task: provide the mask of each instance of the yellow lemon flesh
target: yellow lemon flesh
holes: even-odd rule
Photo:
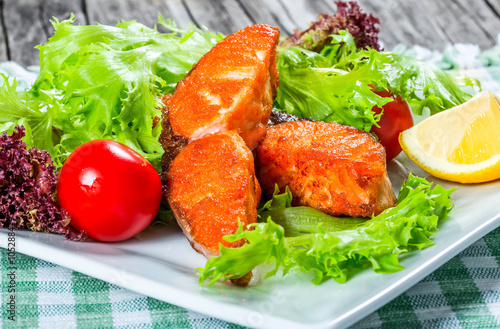
[[[489,91],[483,91],[465,103],[443,112],[433,115],[411,128],[401,133],[399,139],[402,148],[411,160],[423,169],[438,178],[464,183],[476,183],[490,181],[500,178],[500,111],[499,98]]]

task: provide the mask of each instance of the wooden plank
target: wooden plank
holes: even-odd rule
[[[153,27],[156,22],[159,13],[163,15],[166,18],[172,16],[169,9],[162,0],[150,0],[146,3],[140,0],[122,0],[118,1],[114,0],[103,1],[99,0],[85,0],[87,10],[88,20],[90,24],[98,23],[108,25],[115,25],[122,20],[135,20],[149,27]]]
[[[247,15],[253,23],[259,23],[266,24],[279,27],[281,36],[288,35],[291,33],[283,24],[278,17],[273,14],[267,7],[266,9],[266,3],[261,0],[237,0],[238,3],[243,9]]]
[[[398,44],[402,43],[409,46],[418,45],[434,49],[442,49],[449,40],[448,38],[434,18],[428,14],[427,9],[422,5],[420,1],[377,0],[361,0],[358,1],[365,12],[370,12],[380,19],[380,38],[386,50],[391,50]]]
[[[48,18],[54,16],[61,20],[68,18],[71,12],[75,12],[76,16],[85,23],[85,16],[78,0],[48,0],[44,1],[30,0],[19,0],[17,1],[7,1],[3,3],[3,15],[5,22],[7,40],[10,54],[10,59],[24,66],[39,64],[39,51],[33,48],[39,44],[46,42],[48,38],[52,33],[52,27]]]
[[[2,11],[2,15],[0,15],[0,61],[5,61],[9,59],[10,55],[9,46],[7,42],[6,31],[6,27],[5,22],[3,18],[3,11],[4,3],[0,1],[0,10]]]
[[[304,28],[322,12],[334,13],[337,9],[332,0],[218,0],[214,1],[198,0],[149,0],[147,4],[140,0],[25,0],[9,1],[3,0],[0,22],[3,28],[0,32],[0,60],[12,59],[23,65],[38,65],[38,51],[33,47],[46,41],[54,31],[49,21],[54,16],[61,20],[68,18],[71,12],[75,13],[77,23],[82,24],[97,22],[105,24],[113,24],[122,19],[135,19],[151,27],[157,20],[157,14],[161,13],[165,18],[173,18],[179,25],[186,27],[192,21],[198,24],[228,34],[253,23],[265,23],[279,26],[283,36],[291,34],[294,28]],[[488,48],[495,44],[500,30],[500,0],[421,0],[359,0],[361,7],[368,12],[372,12],[381,19],[381,38],[387,50],[401,42],[410,45],[418,44],[429,48],[442,50],[447,42],[467,42],[479,44],[483,49]]]
[[[82,7],[82,2],[79,0],[51,0],[49,1],[45,0],[43,1],[38,1],[40,10],[40,19],[44,30],[48,37],[52,36],[54,31],[53,26],[50,21],[55,17],[59,20],[69,19],[73,13],[75,20],[75,24],[87,24],[87,18]]]
[[[6,34],[10,52],[10,59],[24,66],[38,64],[38,52],[33,48],[48,38],[39,19],[40,13],[38,2],[31,0],[20,0],[18,1],[12,1],[4,2],[3,15],[7,32]],[[30,22],[30,24],[25,24],[25,22]]]
[[[306,29],[312,21],[316,20],[319,13],[328,13],[332,14],[331,8],[325,4],[322,0],[293,0],[295,1],[278,0],[282,5],[286,13],[290,16],[292,20],[300,30]]]
[[[90,23],[97,22],[102,24],[115,25],[119,20],[123,19],[128,20],[135,19],[139,22],[151,27],[157,22],[157,16],[160,12],[165,19],[171,18],[179,25],[185,28],[191,23],[200,26],[205,26],[212,30],[226,33],[231,33],[252,23],[251,19],[247,16],[243,9],[236,0],[222,0],[214,1],[192,0],[149,0],[146,6],[142,0],[108,0],[104,1],[98,0],[86,0],[88,15]],[[162,27],[158,26],[158,30],[163,31]]]
[[[500,18],[491,6],[486,1],[468,0],[457,0],[457,3],[461,8],[463,12],[468,14],[471,18],[481,29],[493,44],[497,42],[497,36],[500,32]],[[500,4],[497,0],[496,5]]]
[[[238,3],[234,0],[219,0],[215,1],[195,0],[185,0],[184,2],[190,15],[198,26],[205,25],[208,29],[226,34],[233,33],[253,23],[251,19]]]
[[[453,43],[470,43],[477,44],[484,49],[489,48],[495,43],[490,38],[490,36],[484,32],[478,24],[473,20],[469,14],[472,10],[476,11],[476,7],[468,9],[464,8],[452,0],[443,0],[439,1],[431,0],[422,0],[422,2],[427,9],[430,15],[432,15],[443,31],[451,41]]]
[[[500,19],[498,14],[500,10],[500,0],[447,0],[435,1],[431,0],[419,1],[385,0],[357,0],[366,12],[371,12],[381,20],[381,30],[380,37],[384,44],[386,49],[391,49],[400,42],[409,45],[419,45],[433,49],[443,50],[447,43],[467,42],[479,44],[483,49],[488,48],[496,41],[497,35],[500,31]],[[329,4],[328,0],[323,0]]]
[[[279,24],[278,25],[282,30],[282,35],[290,35],[294,29],[298,28],[297,24],[286,10],[280,1],[274,0],[261,0],[263,4],[263,8],[262,11],[268,11]]]
[[[167,7],[169,14],[168,18],[172,19],[180,26],[186,29],[188,28],[190,24],[194,24],[185,5],[182,0],[166,0],[165,3]],[[164,18],[167,19],[166,15]]]
[[[337,7],[334,0],[323,0],[323,3],[328,7],[330,12],[332,13],[336,13],[337,11]]]
[[[363,12],[372,13],[381,19],[381,30],[380,37],[386,49],[390,50],[396,45],[400,43],[404,43],[408,45],[412,45],[416,44],[435,49],[442,49],[446,43],[450,40],[433,17],[427,13],[427,9],[418,1],[378,0],[358,0]],[[332,14],[336,12],[336,6],[333,1],[327,0],[318,1],[316,0],[312,1],[302,0],[290,2],[288,1],[264,0],[265,5],[270,12],[274,12],[279,19],[287,23],[284,27],[290,31],[294,28],[298,28],[303,29],[309,26],[310,22],[316,19],[317,14],[326,12]]]
[[[149,27],[153,27],[158,21],[158,14],[161,14],[165,20],[170,19],[174,20],[179,27],[188,28],[189,24],[192,20],[182,1],[183,0],[151,0],[146,4],[140,0],[109,0],[105,1],[97,0],[86,0],[86,6],[90,23],[97,23],[109,25],[115,25],[122,20],[135,20]],[[157,27],[159,32],[170,32],[159,24]]]
[[[500,17],[500,0],[485,0],[486,4],[490,7],[491,11],[498,17]]]

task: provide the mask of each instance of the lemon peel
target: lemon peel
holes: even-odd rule
[[[464,103],[448,110],[429,117],[413,127],[401,133],[399,139],[402,148],[410,159],[423,169],[436,177],[462,183],[477,183],[489,181],[500,178],[500,107],[499,98],[490,91],[483,91]]]

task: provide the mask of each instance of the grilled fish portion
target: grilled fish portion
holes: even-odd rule
[[[169,105],[167,121],[171,128],[168,132],[171,136],[182,136],[190,142],[214,133],[236,129],[251,150],[265,137],[267,124],[278,84],[278,77],[275,48],[279,37],[279,28],[263,25],[252,25],[226,37],[201,58],[191,71],[177,86]]]
[[[310,206],[334,216],[345,215],[354,217],[375,215],[395,204],[396,200],[386,169],[385,150],[370,134],[349,126],[331,123],[308,121],[295,121],[284,123],[268,128],[267,135],[263,141],[256,149],[256,157],[257,175],[265,196],[272,197],[276,183],[282,192],[289,186],[293,196],[292,204]]]
[[[245,225],[256,222],[257,214],[257,206],[260,202],[261,190],[255,175],[253,155],[241,137],[233,130],[214,134],[190,143],[179,153],[170,166],[164,187],[164,195],[170,205],[181,228],[195,250],[203,254],[208,258],[219,253],[219,243],[229,247],[237,247],[242,245],[244,241],[238,241],[231,244],[221,238],[226,235],[237,232],[239,220]]]

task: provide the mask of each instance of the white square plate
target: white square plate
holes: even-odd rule
[[[404,154],[390,162],[388,168],[394,187],[398,190],[409,171],[443,185],[447,188],[457,187],[453,195],[455,205],[450,218],[442,223],[434,238],[436,245],[425,250],[407,254],[402,259],[404,270],[391,274],[375,274],[371,268],[356,275],[343,285],[330,280],[318,286],[310,283],[311,276],[301,274],[270,278],[256,286],[244,288],[235,287],[228,284],[218,284],[212,287],[200,287],[193,269],[204,266],[205,259],[194,251],[178,227],[151,227],[138,237],[119,243],[77,242],[65,241],[62,236],[24,231],[16,231],[16,248],[19,252],[51,262],[123,287],[142,294],[221,319],[247,326],[261,328],[342,328],[354,323],[399,295],[471,244],[500,225],[500,180],[483,184],[460,185],[438,180],[419,169]],[[7,229],[0,229],[0,247],[7,247]]]

